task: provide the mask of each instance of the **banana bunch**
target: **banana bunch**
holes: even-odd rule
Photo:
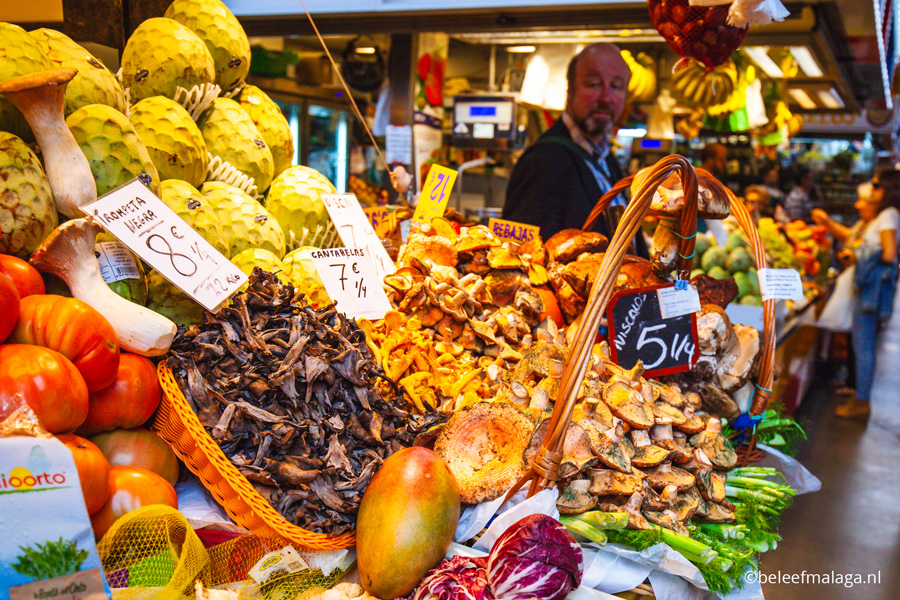
[[[746,100],[747,90],[750,85],[756,78],[756,71],[753,65],[748,64],[744,67],[738,69],[738,78],[736,86],[733,92],[726,101],[722,104],[711,106],[708,111],[711,116],[716,117],[736,112],[742,109],[746,106]]]
[[[631,72],[631,77],[628,87],[628,102],[635,103],[649,102],[656,96],[657,81],[655,61],[648,55],[642,52],[638,53],[636,57],[628,50],[622,50],[621,54]]]
[[[710,71],[698,61],[691,60],[688,66],[675,73],[672,80],[673,90],[673,96],[683,104],[693,108],[706,108],[725,103],[733,93],[738,81],[738,72],[734,62],[730,60]]]
[[[686,139],[692,139],[699,136],[703,125],[705,110],[701,108],[696,108],[686,117],[675,122],[675,131]]]
[[[766,106],[766,112],[769,119],[769,123],[758,130],[759,135],[766,135],[778,131],[787,125],[788,135],[796,135],[799,131],[803,124],[803,120],[802,116],[793,114],[783,100],[779,99]]]

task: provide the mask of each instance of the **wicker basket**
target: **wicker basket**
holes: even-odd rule
[[[693,263],[698,201],[698,182],[692,166],[683,156],[671,155],[660,160],[643,180],[634,193],[604,256],[566,361],[556,402],[544,442],[530,468],[509,493],[509,498],[526,483],[530,483],[528,496],[555,485],[558,478],[564,438],[573,414],[579,389],[589,365],[592,349],[608,302],[612,294],[619,270],[630,243],[650,209],[657,188],[673,173],[680,172],[685,201],[681,217],[681,240],[678,270],[680,277],[687,278]],[[766,300],[764,304],[764,323],[762,351],[757,388],[750,410],[751,415],[760,415],[765,409],[772,385],[775,343],[774,318],[774,300]],[[740,200],[722,186],[731,203],[731,211],[747,234],[759,269],[767,268],[765,251],[749,212]],[[600,199],[585,223],[584,229],[590,229],[613,198],[630,185],[633,179],[629,177],[618,182]],[[741,462],[748,460],[755,444],[755,432],[747,452],[741,453]]]
[[[355,545],[355,532],[334,536],[308,531],[289,522],[272,507],[228,459],[218,445],[209,435],[188,403],[169,368],[162,362],[158,368],[158,377],[163,390],[163,396],[152,428],[166,441],[191,472],[195,474],[236,523],[261,537],[278,538],[311,549],[331,550],[347,548]]]

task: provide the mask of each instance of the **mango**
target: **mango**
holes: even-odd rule
[[[373,477],[360,505],[357,521],[357,564],[361,582],[366,591],[377,598],[390,599],[408,595],[423,578],[426,573],[443,559],[453,539],[460,513],[460,500],[457,484],[447,464],[431,450],[421,447],[411,447],[396,452],[387,459]]]

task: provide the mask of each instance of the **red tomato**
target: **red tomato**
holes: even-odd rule
[[[80,300],[52,295],[34,295],[23,298],[20,302],[20,313],[16,326],[8,340],[13,343],[32,344],[57,350],[71,360],[82,375],[89,391],[93,392],[107,387],[115,381],[119,362],[119,351],[116,334],[106,318],[88,304]]]
[[[13,283],[9,277],[0,272],[0,344],[8,337],[15,327],[20,311],[20,302],[19,295]]]
[[[102,538],[116,520],[128,513],[144,506],[162,504],[177,509],[177,496],[173,486],[160,476],[150,471],[138,467],[124,466],[112,466],[109,475],[109,497],[100,509],[90,517],[96,539]]]
[[[168,444],[159,437],[155,432],[142,428],[119,429],[94,435],[90,439],[100,450],[112,466],[134,466],[144,468],[161,476],[169,482],[174,485],[177,480],[179,471],[178,460]]]
[[[119,359],[119,364],[115,381],[104,389],[90,393],[89,414],[77,432],[83,436],[119,428],[133,428],[144,424],[153,414],[160,402],[162,393],[155,366],[149,359],[134,354],[122,353]]]
[[[110,464],[99,448],[89,440],[72,434],[64,434],[55,436],[67,446],[73,455],[86,505],[88,514],[92,514],[98,511],[106,501],[109,495],[109,478]]]
[[[0,253],[0,272],[4,273],[11,279],[17,290],[19,297],[23,298],[30,295],[45,294],[46,290],[44,282],[39,272],[27,262],[17,257]]]
[[[52,349],[31,345],[8,344],[0,346],[0,421],[27,403],[45,430],[51,433],[65,433],[73,431],[83,422],[88,410],[88,393],[86,385],[78,370],[66,357]]]

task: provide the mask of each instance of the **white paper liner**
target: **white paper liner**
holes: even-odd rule
[[[218,156],[215,156],[208,152],[209,161],[207,171],[207,180],[224,182],[240,189],[255,199],[259,200],[263,197],[258,194],[258,189],[254,179],[238,169],[234,165]]]
[[[221,93],[221,88],[217,84],[211,83],[207,83],[200,85],[195,85],[189,91],[178,85],[173,99],[184,107],[195,122],[205,110],[206,110]]]

